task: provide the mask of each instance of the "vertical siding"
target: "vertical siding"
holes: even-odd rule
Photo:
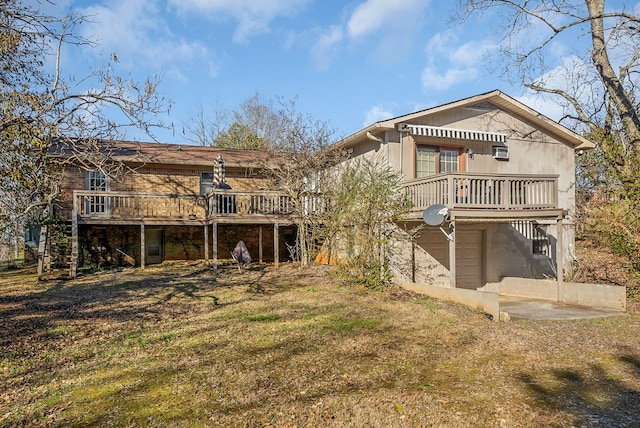
[[[464,155],[466,171],[473,172],[522,174],[559,174],[559,206],[569,210],[568,222],[572,224],[575,205],[575,149],[538,131],[530,125],[503,111],[497,110],[480,114],[473,114],[473,110],[459,109],[445,113],[428,117],[422,124],[462,129],[504,133],[507,137],[506,145],[509,149],[510,157],[507,161],[493,159],[492,153],[493,144],[489,142],[456,140],[451,139],[405,136],[403,143],[403,170],[409,178],[414,178],[415,162],[415,143],[466,148],[471,148],[474,153],[473,159]]]

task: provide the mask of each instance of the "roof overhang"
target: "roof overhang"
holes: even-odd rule
[[[336,145],[340,147],[350,147],[367,138],[368,131],[375,136],[382,135],[385,131],[398,129],[401,124],[405,123],[409,126],[413,126],[416,132],[420,132],[417,127],[422,125],[414,125],[409,122],[416,119],[459,108],[469,107],[482,102],[488,102],[527,121],[536,128],[544,131],[571,146],[576,150],[583,150],[595,148],[595,144],[573,131],[498,90],[497,90],[408,114],[377,122],[339,141]],[[448,128],[433,127],[434,131],[426,131],[425,127],[423,132],[439,132],[434,129],[456,131],[451,135],[462,135],[461,133],[470,131]],[[480,141],[493,141],[489,139]],[[488,136],[483,138],[493,138]]]

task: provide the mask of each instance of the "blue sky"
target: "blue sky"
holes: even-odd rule
[[[157,132],[157,137],[161,142],[186,143],[182,129],[190,122],[201,106],[207,116],[213,117],[216,110],[231,110],[257,92],[264,98],[297,97],[299,110],[331,124],[338,138],[348,135],[373,122],[492,90],[499,89],[553,118],[559,119],[559,109],[554,104],[533,98],[520,85],[508,83],[499,76],[500,68],[492,57],[501,42],[494,30],[500,17],[490,15],[481,16],[463,25],[450,23],[457,2],[429,0],[113,0],[107,1],[63,0],[53,5],[54,13],[73,11],[90,16],[90,21],[81,27],[81,33],[100,43],[96,47],[70,51],[63,61],[64,70],[80,78],[90,67],[105,63],[114,52],[120,61],[114,65],[118,74],[136,79],[162,74],[162,82],[159,91],[174,102],[170,115],[165,120],[174,125],[174,130]],[[575,36],[555,44],[549,64],[563,64],[585,41],[584,37]],[[145,140],[145,136],[133,133],[128,138]],[[620,1],[615,2],[637,8],[637,3]]]

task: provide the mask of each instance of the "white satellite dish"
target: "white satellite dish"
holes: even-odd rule
[[[447,206],[442,204],[436,204],[430,206],[424,210],[423,215],[423,220],[427,225],[439,227],[440,229],[449,241],[454,241],[453,221],[449,225],[450,233],[444,230],[442,226],[445,222],[449,220],[449,210]]]
[[[449,211],[448,207],[442,204],[436,204],[430,206],[424,210],[422,218],[425,223],[430,226],[439,226],[443,225],[445,221],[449,218]]]

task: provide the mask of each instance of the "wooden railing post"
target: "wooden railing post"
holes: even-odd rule
[[[76,212],[77,213],[79,213],[79,205],[78,200],[79,196],[77,195],[77,191],[73,191],[73,194],[72,199],[73,197],[72,206],[72,210]]]
[[[502,179],[500,180],[501,186],[501,205],[504,209],[508,209],[510,204],[511,190],[510,191],[511,184],[510,180],[506,179]]]
[[[446,202],[445,200],[444,204],[449,206],[454,207],[456,202],[455,195],[455,182],[454,177],[452,174],[448,174],[447,177],[447,184],[448,188]]]

